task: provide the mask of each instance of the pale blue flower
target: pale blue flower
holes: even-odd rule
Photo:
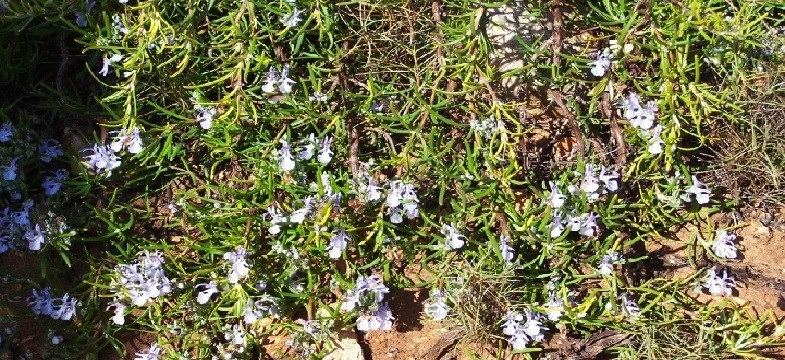
[[[216,282],[212,281],[206,284],[199,284],[194,287],[194,290],[204,289],[199,291],[197,295],[197,303],[201,304],[205,304],[211,299],[212,295],[219,292],[218,287]]]
[[[55,140],[51,139],[47,139],[41,141],[38,148],[40,156],[42,161],[46,163],[50,162],[54,158],[60,156],[64,154],[59,143]]]
[[[9,141],[12,137],[14,132],[14,128],[12,124],[11,123],[7,121],[1,126],[0,127],[0,142],[5,142]]]
[[[698,204],[705,204],[709,202],[711,193],[707,185],[699,181],[695,175],[691,175],[693,185],[684,192],[695,195],[695,198]]]
[[[735,259],[737,256],[737,249],[734,243],[734,239],[735,240],[737,236],[724,230],[716,230],[715,238],[711,245],[712,250],[715,255],[721,258],[726,259]]]
[[[611,66],[612,55],[606,47],[602,52],[598,52],[596,60],[589,63],[590,66],[592,66],[591,73],[595,76],[602,77]]]
[[[300,16],[303,12],[295,7],[292,13],[286,15],[281,18],[281,22],[285,27],[290,28],[297,26],[302,19],[301,20]]]
[[[465,243],[465,236],[458,231],[455,227],[453,223],[447,225],[442,225],[441,231],[442,235],[446,237],[447,242],[446,245],[447,249],[452,250],[460,249]]]

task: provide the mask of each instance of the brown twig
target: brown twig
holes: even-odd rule
[[[553,0],[551,8],[553,16],[553,27],[551,48],[552,50],[552,64],[556,69],[560,68],[561,62],[561,51],[563,44],[563,37],[564,27],[562,9],[562,4],[561,0]],[[550,97],[565,115],[567,118],[569,126],[574,135],[577,145],[578,160],[583,160],[585,155],[585,145],[578,121],[576,117],[564,102],[560,89],[556,88],[548,91]]]
[[[627,151],[623,132],[618,123],[615,112],[611,111],[610,96],[606,91],[602,96],[600,107],[604,117],[608,118],[610,122],[611,135],[617,148],[616,149],[616,154],[615,158],[616,170],[619,171],[623,168],[626,163]]]

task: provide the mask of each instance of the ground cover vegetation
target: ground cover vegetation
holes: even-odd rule
[[[420,316],[458,328],[465,342],[476,344],[474,357],[537,358],[550,350],[543,344],[556,333],[583,340],[602,333],[618,339],[593,352],[621,358],[722,358],[762,356],[782,344],[785,327],[770,312],[758,317],[729,299],[737,284],[725,262],[744,256],[733,229],[716,225],[709,216],[743,207],[781,205],[782,147],[781,63],[785,54],[785,7],[774,0],[590,1],[346,0],[186,0],[177,2],[144,0],[0,1],[1,72],[0,109],[0,251],[3,257],[2,351],[27,358],[100,358],[112,350],[137,359],[191,359],[324,358],[342,328],[360,333],[391,330],[397,318],[389,293],[401,289],[426,289]],[[647,241],[667,237],[684,243],[692,276],[678,279],[659,275],[660,257],[645,250]],[[49,335],[33,345],[19,340],[31,323]],[[675,239],[672,229],[689,222],[702,229],[688,239]],[[497,31],[515,20],[514,31],[500,43]]]

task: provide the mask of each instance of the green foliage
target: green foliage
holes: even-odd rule
[[[752,90],[762,67],[780,61],[782,39],[770,31],[781,26],[782,7],[773,1],[709,1],[655,2],[605,1],[573,2],[558,8],[536,1],[524,6],[535,19],[562,10],[563,24],[536,28],[515,40],[523,62],[517,69],[500,71],[494,37],[487,30],[495,12],[509,4],[471,1],[258,1],[101,1],[90,7],[80,2],[28,1],[4,5],[2,29],[2,84],[22,97],[1,96],[4,113],[20,133],[34,129],[33,117],[52,116],[51,132],[62,131],[71,171],[67,194],[53,201],[77,232],[59,231],[71,242],[53,241],[48,244],[69,267],[77,259],[85,269],[79,285],[82,325],[69,334],[93,355],[107,343],[122,351],[123,334],[152,333],[167,358],[205,358],[219,354],[251,359],[267,351],[262,345],[268,335],[283,329],[298,356],[318,358],[328,351],[333,332],[380,308],[339,311],[358,277],[378,273],[390,289],[421,287],[444,292],[454,320],[485,341],[508,347],[499,330],[509,311],[550,313],[561,303],[560,317],[543,323],[550,330],[586,335],[607,328],[633,333],[638,341],[613,351],[630,358],[659,357],[649,342],[664,344],[659,328],[672,325],[708,343],[693,353],[751,355],[760,346],[781,342],[741,309],[703,306],[691,297],[703,271],[686,280],[642,276],[651,262],[643,243],[665,235],[672,226],[707,219],[710,214],[730,208],[734,202],[715,191],[706,205],[687,192],[707,165],[700,154],[712,145],[711,131],[721,122],[737,123],[745,110],[739,96]],[[138,266],[145,253],[163,256],[162,269],[172,288],[138,305],[124,285],[123,266]],[[569,159],[542,158],[532,167],[527,147],[540,126],[519,114],[528,97],[548,99],[539,105],[552,110],[542,118],[555,128],[547,144],[531,145],[543,154],[567,137],[578,140]],[[140,153],[121,152],[122,164],[108,174],[91,171],[81,149],[112,142],[121,130],[139,128],[144,145]],[[625,113],[633,93],[657,106],[654,124],[641,130]],[[239,266],[226,255],[243,249],[249,270],[234,281],[229,277]],[[342,228],[351,240],[336,260],[329,252]],[[249,303],[265,303],[264,319],[246,324]],[[388,200],[397,187],[406,188],[417,200],[403,197],[403,211]],[[500,84],[515,78],[522,98],[508,100]],[[291,92],[279,80],[271,90],[270,71],[289,72]],[[21,146],[0,149],[2,162],[32,150]],[[604,49],[611,58],[602,75],[590,72]],[[456,248],[445,225],[455,226],[465,244]],[[107,306],[120,303],[124,324],[117,324]],[[331,138],[331,159],[323,162],[320,143]],[[296,159],[292,170],[284,170],[288,143]],[[298,8],[302,21],[289,28],[284,22]],[[202,303],[196,302],[213,281],[217,291]],[[381,197],[373,200],[368,186],[380,185]],[[514,261],[506,262],[505,244],[515,251]],[[76,11],[83,13],[85,26],[73,22]],[[423,269],[417,281],[408,272],[416,266]],[[597,268],[613,258],[607,275]],[[521,352],[536,355],[536,344]],[[310,145],[313,157],[300,158]],[[553,202],[562,193],[564,205]]]

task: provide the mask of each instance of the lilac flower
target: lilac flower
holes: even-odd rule
[[[695,175],[691,175],[693,185],[684,192],[695,195],[695,198],[698,204],[705,204],[709,202],[711,193],[707,185],[701,182],[697,179]]]
[[[32,308],[33,313],[37,315],[49,315],[53,312],[53,307],[51,295],[51,289],[47,287],[42,289],[40,293],[35,289],[33,289],[33,294],[26,299],[28,303]]]
[[[620,297],[622,315],[626,317],[631,319],[638,318],[640,314],[640,309],[637,303],[633,299],[629,298],[627,294],[622,294]]]
[[[543,305],[546,309],[545,313],[549,321],[556,322],[560,320],[564,311],[564,302],[562,298],[558,297],[555,293],[551,292],[549,295],[549,300],[545,303]]]
[[[115,54],[108,58],[104,57],[101,70],[99,71],[99,75],[104,76],[104,77],[108,75],[109,70],[109,66],[115,63],[119,62],[123,60],[123,56],[119,54]]]
[[[125,129],[122,129],[118,131],[114,131],[115,135],[110,145],[111,149],[115,152],[119,152],[126,148],[127,148],[128,152],[134,154],[141,152],[143,145],[140,135],[140,131],[138,127],[134,127],[130,132]]]
[[[442,291],[435,288],[431,293],[430,301],[425,304],[424,311],[425,313],[436,321],[440,321],[446,318],[449,314],[450,307],[446,304],[445,297]]]
[[[597,220],[598,216],[592,212],[589,214],[581,225],[580,232],[581,235],[589,237],[592,237],[596,235],[598,229]]]
[[[514,249],[509,245],[510,237],[503,234],[500,238],[499,244],[500,248],[500,252],[504,261],[509,263],[512,262],[515,256]]]
[[[332,138],[328,136],[322,141],[322,146],[319,152],[317,159],[322,165],[327,165],[331,161],[333,153],[330,148]]]
[[[0,254],[2,254],[8,252],[13,246],[11,235],[6,232],[0,232]]]
[[[328,100],[328,96],[327,95],[320,92],[314,92],[313,94],[309,96],[309,101],[314,102],[324,102]]]
[[[11,159],[8,166],[0,166],[3,170],[3,176],[4,180],[8,181],[12,181],[16,179],[17,164],[16,164],[18,160],[18,157]]]
[[[294,159],[291,153],[291,149],[287,141],[281,139],[281,148],[279,158],[279,165],[281,169],[286,172],[292,171],[294,169],[295,165]]]
[[[297,9],[296,7],[295,7],[292,13],[286,15],[281,18],[281,22],[285,27],[290,28],[297,26],[302,19],[301,20],[300,16],[302,13],[302,11]]]
[[[562,213],[558,211],[554,211],[551,222],[550,237],[553,239],[560,237],[563,233],[565,229],[564,225],[562,223]]]
[[[731,296],[733,290],[736,286],[736,281],[727,274],[727,269],[723,269],[722,276],[717,276],[715,269],[707,269],[707,275],[704,279],[703,286],[707,288],[710,294],[714,296]]]
[[[378,186],[374,179],[369,176],[367,184],[365,188],[365,195],[368,202],[372,202],[381,199],[382,194],[381,191],[382,188]]]
[[[247,251],[242,247],[238,247],[235,251],[227,252],[223,255],[224,260],[230,263],[230,269],[228,277],[228,282],[231,284],[237,284],[241,280],[247,277],[249,273],[249,265],[246,260]]]
[[[619,173],[616,171],[606,167],[602,166],[599,176],[599,180],[604,184],[605,189],[611,192],[615,192],[618,188],[618,183]]]
[[[640,105],[639,99],[637,93],[630,93],[625,104],[624,116],[630,123],[634,127],[646,130],[651,128],[653,125],[656,117],[657,107],[654,101],[648,101],[645,108]]]
[[[351,239],[346,233],[344,228],[340,228],[332,237],[329,244],[327,248],[328,250],[329,257],[333,259],[339,259],[341,256],[343,250],[347,247],[348,243]]]
[[[355,309],[358,304],[360,300],[359,295],[354,289],[349,289],[343,294],[342,303],[339,309],[343,312],[349,312]]]
[[[60,169],[54,172],[54,176],[47,176],[42,185],[43,189],[44,188],[46,195],[51,196],[56,195],[62,187],[61,181],[67,177],[67,173],[64,169]]]
[[[127,307],[122,302],[115,301],[108,306],[106,310],[113,309],[114,314],[111,319],[115,325],[124,325],[125,322],[124,313]]]
[[[64,154],[58,142],[52,139],[45,139],[47,140],[42,140],[38,147],[40,156],[42,161],[46,163],[50,162],[54,158],[60,156]]]
[[[284,64],[280,77],[278,81],[278,85],[279,91],[283,94],[289,94],[292,90],[292,85],[297,82],[288,77],[290,68],[288,64]]]
[[[41,250],[42,245],[45,240],[45,238],[40,228],[40,224],[36,224],[35,227],[29,227],[25,233],[24,237],[28,244],[28,248],[32,251],[37,251]]]
[[[725,259],[735,259],[737,256],[737,249],[734,243],[735,238],[736,240],[736,235],[729,233],[724,230],[716,230],[715,238],[711,245],[711,248],[714,254],[719,257]]]
[[[592,66],[591,73],[595,76],[602,77],[611,66],[612,55],[608,49],[604,49],[602,52],[598,52],[596,60],[589,63],[590,66]]]
[[[377,310],[373,311],[369,320],[369,330],[382,330],[386,331],[391,330],[392,322],[394,318],[390,309],[387,303],[379,304]]]
[[[266,217],[269,218],[270,223],[270,227],[268,228],[268,232],[272,235],[276,235],[280,233],[281,229],[279,224],[283,223],[287,221],[287,219],[280,210],[273,206],[269,206],[266,213]]]
[[[246,346],[246,333],[244,329],[236,324],[233,324],[228,330],[225,334],[224,337],[225,340],[230,341],[235,345],[238,345],[242,347]]]
[[[206,130],[211,129],[214,116],[217,114],[217,110],[213,107],[202,108],[201,106],[197,105],[196,107],[197,115],[196,120],[199,124],[202,129]]]
[[[34,206],[34,202],[32,200],[28,200],[23,203],[23,207],[20,211],[11,213],[12,217],[14,223],[22,227],[29,225],[29,213],[30,209]]]
[[[313,157],[315,148],[317,142],[314,133],[310,133],[308,137],[304,140],[305,144],[303,145],[303,149],[300,151],[299,156],[302,160],[309,160]]]
[[[154,341],[147,350],[138,352],[135,355],[134,360],[159,360],[159,356],[161,355],[163,349],[159,347],[159,345]]]
[[[74,14],[75,16],[75,20],[76,24],[80,27],[86,27],[88,24],[86,17],[84,12],[76,12]]]
[[[76,308],[79,304],[78,300],[70,297],[68,293],[65,293],[62,298],[56,298],[52,300],[53,307],[51,315],[53,319],[66,321],[71,320],[76,313]]]
[[[254,324],[258,319],[268,315],[275,316],[279,315],[278,300],[272,297],[264,295],[264,297],[256,301],[249,299],[248,300],[244,309],[243,317],[245,324]]]
[[[595,177],[595,166],[592,164],[585,164],[585,173],[583,178],[581,182],[580,189],[591,196],[595,194],[600,188],[599,178]],[[597,193],[597,198],[599,195]]]
[[[121,161],[108,145],[106,146],[95,144],[92,149],[87,149],[83,151],[92,151],[93,154],[86,156],[85,160],[91,169],[98,174],[104,173],[108,176],[110,176],[112,170],[120,166]]]
[[[401,223],[403,220],[403,213],[405,213],[408,219],[412,219],[419,216],[419,201],[414,186],[410,184],[406,184],[399,180],[395,180],[390,183],[390,189],[387,195],[386,202],[390,216],[390,221],[394,223]]]
[[[292,212],[289,218],[290,222],[297,223],[302,223],[310,214],[313,209],[314,204],[315,200],[310,196],[306,196],[302,201],[303,203],[303,207]]]
[[[609,250],[607,254],[603,256],[600,264],[598,268],[598,272],[603,275],[607,276],[612,274],[614,269],[613,265],[615,264],[624,263],[624,259],[622,257],[617,251]]]
[[[644,134],[647,139],[648,147],[647,149],[650,154],[655,155],[659,154],[663,151],[662,145],[664,145],[664,140],[660,137],[663,130],[663,125],[659,124],[653,128],[649,131]]]
[[[559,192],[557,185],[552,181],[549,182],[550,190],[550,194],[547,199],[552,208],[556,209],[561,208],[564,204],[567,197]]]
[[[279,75],[278,71],[273,67],[271,66],[268,71],[267,77],[263,80],[265,82],[261,88],[265,93],[271,93],[275,91],[275,85],[278,83]]]
[[[12,124],[8,121],[7,121],[1,126],[0,127],[0,142],[5,142],[9,141],[12,137],[14,132],[14,128]]]
[[[197,297],[197,303],[202,304],[206,304],[210,300],[211,296],[219,291],[216,282],[212,281],[206,284],[199,284],[194,287],[194,290],[205,289],[198,292]]]
[[[460,249],[464,245],[465,241],[465,236],[458,231],[454,226],[454,223],[447,225],[442,225],[441,231],[442,235],[446,237],[447,242],[445,247],[449,250],[453,250]]]
[[[582,217],[580,216],[575,216],[571,214],[567,216],[567,221],[566,219],[568,229],[573,232],[578,231],[580,230],[582,223]]]

